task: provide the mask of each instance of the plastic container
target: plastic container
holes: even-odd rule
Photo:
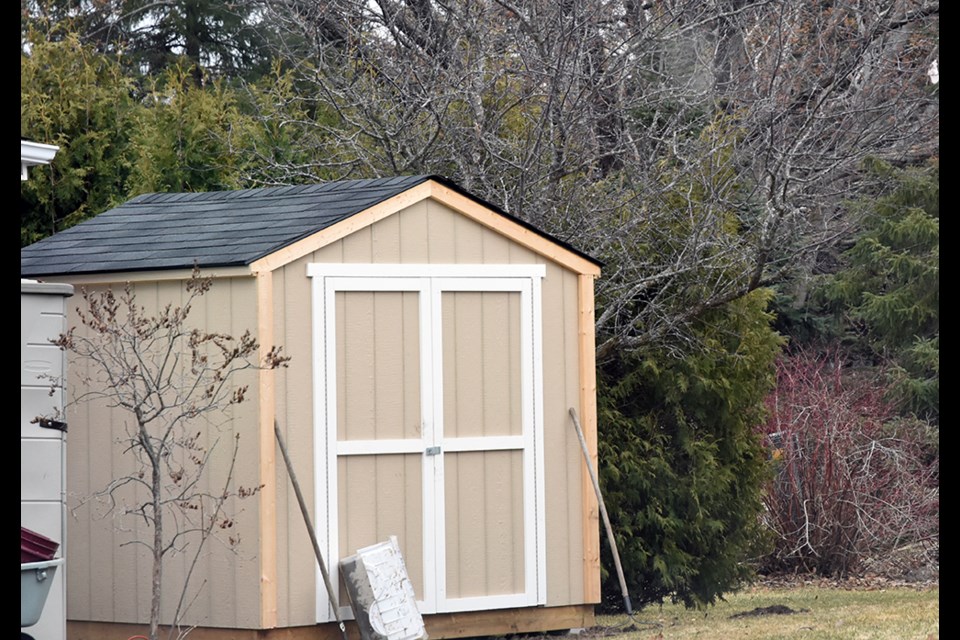
[[[21,564],[47,561],[53,559],[59,547],[59,543],[31,530],[21,527]]]
[[[63,558],[41,562],[21,563],[21,627],[27,627],[36,624],[40,617],[57,569],[63,562]]]

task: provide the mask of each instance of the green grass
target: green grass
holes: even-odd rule
[[[690,611],[677,604],[646,608],[635,616],[638,621],[652,624],[639,626],[637,630],[613,636],[616,640],[679,640],[702,639],[760,640],[775,639],[834,640],[939,640],[939,589],[886,588],[873,590],[850,590],[822,587],[802,587],[787,589],[756,587],[728,597],[726,601],[704,611]],[[785,605],[795,610],[806,609],[810,611],[787,615],[771,615],[731,619],[731,615],[777,604]],[[604,626],[631,624],[625,616],[598,616],[598,624]]]

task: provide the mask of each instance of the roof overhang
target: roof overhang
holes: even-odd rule
[[[28,167],[37,165],[48,164],[52,161],[59,150],[59,146],[32,142],[21,140],[21,181],[28,180]]]

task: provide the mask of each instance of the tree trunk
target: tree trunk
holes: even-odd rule
[[[149,640],[159,640],[159,627],[161,612],[163,544],[162,508],[161,503],[162,490],[160,460],[152,460],[152,477],[151,481],[153,520],[153,542],[152,546],[153,556],[151,600],[150,627]]]

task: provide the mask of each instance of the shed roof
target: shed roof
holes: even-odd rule
[[[137,197],[92,219],[21,249],[21,276],[41,276],[92,273],[105,273],[188,268],[196,264],[202,267],[244,266],[253,262],[425,182],[434,180],[597,265],[597,261],[570,246],[466,192],[448,180],[435,176],[417,176],[337,181],[311,185],[196,193],[146,194]]]

